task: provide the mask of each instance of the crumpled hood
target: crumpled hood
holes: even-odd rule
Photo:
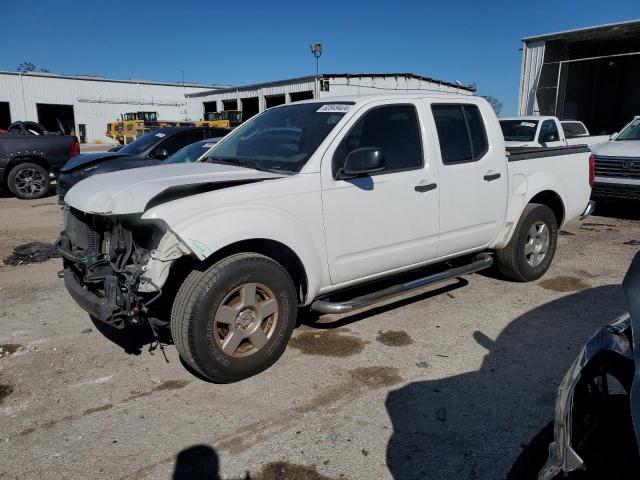
[[[211,186],[227,182],[233,185],[244,182],[280,178],[284,175],[255,170],[248,168],[227,165],[203,163],[189,163],[152,166],[95,175],[80,182],[69,190],[65,197],[65,203],[83,212],[106,215],[126,214],[143,212],[150,201],[162,193],[170,189]],[[200,190],[193,193],[201,193]]]
[[[595,155],[605,156],[622,157],[629,157],[640,158],[640,141],[629,140],[625,141],[611,141],[596,145],[590,148]]]
[[[129,154],[118,152],[120,151],[112,152],[105,151],[103,152],[99,152],[83,153],[72,158],[65,164],[61,170],[64,173],[69,172],[78,168],[87,166],[98,161],[112,159],[112,158],[129,156]]]

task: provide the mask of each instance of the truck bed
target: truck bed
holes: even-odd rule
[[[510,162],[556,156],[590,152],[589,147],[585,144],[578,145],[574,145],[554,147],[506,147],[507,159]]]

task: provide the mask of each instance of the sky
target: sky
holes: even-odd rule
[[[89,74],[121,79],[137,78],[166,82],[182,82],[182,70],[186,82],[240,85],[315,74],[315,61],[308,48],[311,43],[322,43],[325,51],[320,59],[320,73],[392,73],[409,72],[452,82],[477,85],[478,94],[496,97],[502,102],[504,115],[516,114],[521,60],[521,37],[640,18],[640,0],[523,1],[375,1],[233,1],[229,2],[184,0],[170,1],[93,2],[68,0],[63,2],[41,1],[15,2],[0,0],[0,70],[14,70],[22,62],[27,61],[52,72],[72,75]]]

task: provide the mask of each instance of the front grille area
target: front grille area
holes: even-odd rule
[[[92,217],[74,209],[70,209],[68,217],[66,231],[74,247],[82,249],[94,253],[99,251],[100,240],[98,232],[96,232],[93,226],[93,221]]]
[[[592,197],[603,197],[625,199],[629,199],[640,200],[640,186],[636,187],[631,185],[615,184],[610,184],[596,183],[593,188],[592,193]]]
[[[635,179],[640,179],[640,158],[620,157],[595,156],[596,168],[595,172],[596,176]]]

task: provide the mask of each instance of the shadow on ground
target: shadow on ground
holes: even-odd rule
[[[221,480],[219,469],[219,457],[215,450],[207,445],[200,444],[184,449],[177,455],[172,480]],[[257,473],[246,472],[241,480],[333,480],[318,473],[315,466],[306,466],[283,462],[274,462],[266,465]]]
[[[598,216],[631,220],[640,220],[640,201],[628,200],[606,199],[596,198],[596,207],[594,215]]]
[[[530,311],[510,323],[494,342],[479,331],[473,333],[475,340],[488,351],[479,370],[457,376],[432,381],[414,382],[390,393],[387,398],[386,407],[393,425],[393,433],[387,448],[387,464],[394,479],[503,479],[527,442],[553,418],[555,398],[559,383],[582,346],[597,329],[627,309],[620,286],[609,285],[586,290],[561,298]]]

